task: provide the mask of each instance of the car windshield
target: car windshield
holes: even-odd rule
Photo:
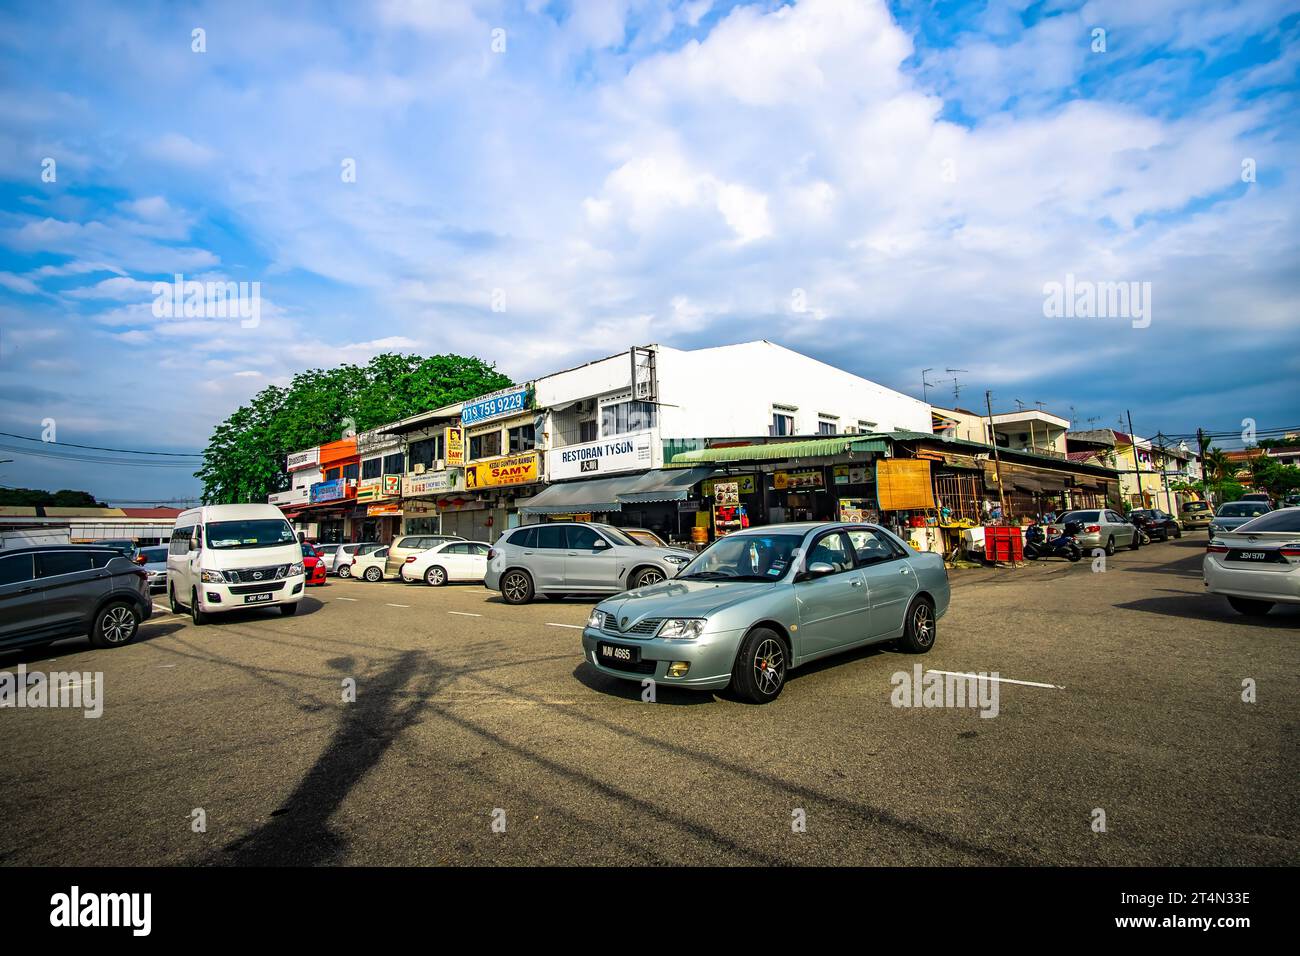
[[[143,548],[141,552],[145,557],[146,563],[158,563],[165,562],[168,552],[168,548],[162,547]]]
[[[218,550],[258,548],[297,543],[297,537],[291,526],[284,519],[252,519],[209,523],[206,528],[207,547]]]
[[[1269,512],[1269,507],[1263,502],[1242,502],[1224,504],[1218,511],[1218,517],[1255,517]]]
[[[792,564],[802,540],[801,534],[748,534],[728,536],[718,540],[699,555],[678,575],[676,579],[771,581],[783,579]]]
[[[664,547],[665,543],[657,535],[650,531],[643,529],[632,529],[623,533],[635,543],[643,546],[656,547]]]
[[[622,531],[616,528],[604,525],[601,529],[604,534],[618,545],[629,546],[635,546],[639,543],[635,541]]]
[[[1183,512],[1192,512],[1205,511],[1209,510],[1209,506],[1207,502],[1190,502],[1183,505]]]

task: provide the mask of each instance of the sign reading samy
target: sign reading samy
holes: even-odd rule
[[[528,453],[497,458],[465,468],[466,484],[467,489],[524,484],[537,482],[540,477],[540,455],[536,451]]]
[[[464,462],[464,452],[463,429],[457,426],[451,426],[444,429],[444,447],[445,463],[448,468],[462,466]]]

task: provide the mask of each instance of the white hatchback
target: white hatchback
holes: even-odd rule
[[[1213,532],[1203,560],[1203,578],[1210,593],[1224,595],[1233,608],[1244,615],[1261,616],[1268,613],[1276,603],[1300,604],[1300,508],[1290,507],[1260,515],[1231,531]]]
[[[474,541],[450,541],[415,555],[408,556],[399,569],[399,576],[406,581],[414,581],[422,579],[431,586],[441,586],[451,581],[483,582],[486,574],[489,543]]]

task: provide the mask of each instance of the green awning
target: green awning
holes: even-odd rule
[[[672,464],[676,466],[700,463],[713,463],[717,464],[747,461],[775,461],[836,456],[849,452],[885,452],[887,448],[885,440],[870,438],[837,437],[788,442],[701,449],[680,453],[673,457]]]

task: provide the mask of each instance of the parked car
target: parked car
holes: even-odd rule
[[[1184,528],[1190,530],[1208,528],[1214,514],[1213,506],[1207,501],[1197,500],[1184,502],[1181,507],[1181,523]]]
[[[167,565],[168,545],[141,547],[134,558],[134,562],[145,570],[150,591],[165,591],[167,584]]]
[[[301,550],[306,586],[316,586],[326,584],[327,574],[322,552],[310,543],[302,543]]]
[[[408,557],[399,570],[399,577],[406,581],[424,580],[430,586],[441,586],[452,581],[470,581],[483,582],[487,568],[487,556],[491,548],[487,543],[474,541],[450,541]]]
[[[349,577],[351,561],[355,555],[375,550],[383,546],[379,542],[363,542],[325,545],[323,551],[323,560],[328,574],[333,574],[340,577]]]
[[[152,617],[153,606],[146,571],[116,549],[97,546],[53,545],[14,548],[0,554],[0,647],[40,647],[64,637],[87,635],[95,647],[113,647],[128,644],[136,637],[140,623]]]
[[[407,535],[394,540],[389,547],[385,576],[392,578],[396,578],[407,557],[420,553],[448,541],[465,540],[457,535]]]
[[[1267,504],[1271,510],[1276,508],[1276,503],[1269,493],[1263,492],[1250,492],[1242,495],[1239,501],[1263,502]]]
[[[1210,541],[1203,562],[1203,579],[1210,593],[1224,595],[1232,607],[1243,615],[1260,616],[1267,614],[1277,603],[1300,604],[1300,508],[1285,508],[1267,512],[1230,530],[1219,531]]]
[[[118,551],[127,557],[133,559],[137,556],[138,548],[135,542],[131,539],[101,539],[90,542],[90,546],[114,549]]]
[[[753,703],[767,703],[781,694],[789,670],[814,660],[868,644],[897,640],[908,652],[925,653],[934,645],[937,621],[949,607],[950,588],[941,555],[915,551],[890,531],[872,524],[794,523],[739,530],[713,542],[674,578],[608,598],[593,608],[583,632],[584,657],[600,672],[623,679],[705,690],[727,688]]]
[[[1283,499],[1283,507],[1300,507],[1300,494],[1288,494]]]
[[[1113,555],[1120,545],[1136,550],[1140,547],[1141,541],[1136,527],[1112,508],[1069,511],[1055,519],[1047,530],[1049,536],[1062,534],[1066,523],[1077,521],[1083,528],[1076,538],[1076,544],[1087,553],[1098,548],[1102,548],[1107,556]]]
[[[211,614],[254,605],[277,606],[283,616],[295,614],[305,586],[302,545],[280,509],[268,504],[210,505],[188,510],[177,516],[168,554],[168,597],[173,614],[188,608],[195,625],[207,624]]]
[[[380,582],[386,577],[391,577],[387,570],[387,561],[389,557],[390,549],[385,545],[377,549],[361,555],[354,557],[351,566],[351,576],[370,582]]]
[[[1254,500],[1248,501],[1243,499],[1221,505],[1209,525],[1208,534],[1212,540],[1217,534],[1236,529],[1247,522],[1273,510],[1266,502]]]
[[[1177,519],[1160,509],[1154,509],[1135,509],[1129,513],[1130,521],[1141,526],[1152,540],[1158,539],[1162,541],[1167,541],[1171,538],[1182,538],[1182,529]]]
[[[515,528],[503,534],[489,552],[485,586],[500,591],[507,604],[524,604],[539,593],[554,600],[569,594],[608,594],[651,585],[672,577],[696,556],[682,549],[650,547],[636,543],[619,529],[606,524],[559,522]]]

